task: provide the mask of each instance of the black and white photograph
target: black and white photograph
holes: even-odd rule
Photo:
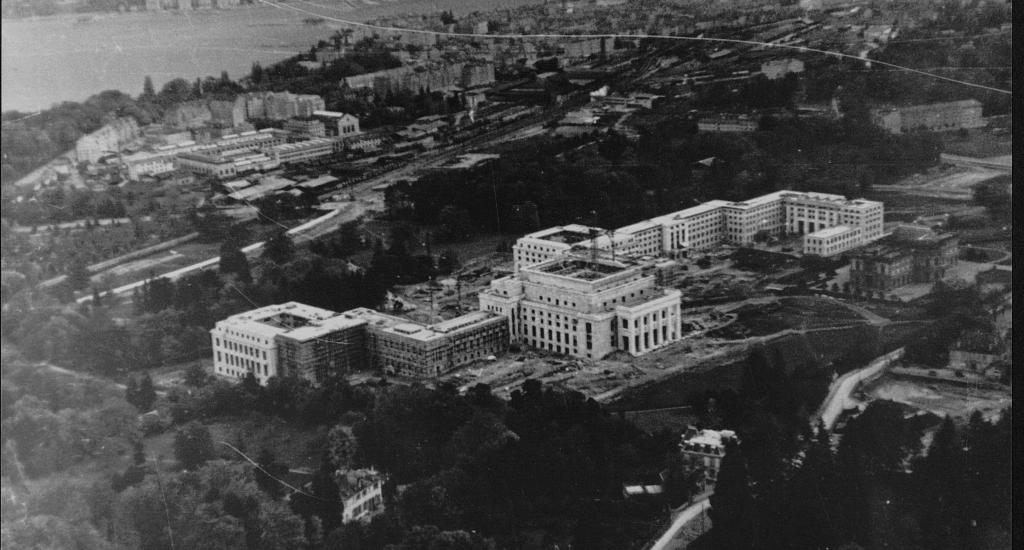
[[[0,0],[0,363],[3,550],[1010,550],[1022,535],[1013,514],[1012,359],[1012,165],[1013,7],[1009,0]]]

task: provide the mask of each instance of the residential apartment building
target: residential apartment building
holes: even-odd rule
[[[367,522],[384,511],[383,490],[384,477],[373,469],[359,469],[336,473],[335,479],[339,489],[339,496],[342,501],[342,522],[347,523],[356,521]]]
[[[112,153],[116,154],[124,146],[139,136],[140,132],[137,122],[132,118],[126,117],[116,119],[97,130],[78,139],[75,146],[75,152],[78,162],[94,163],[104,156]]]
[[[702,470],[704,475],[701,481],[702,489],[712,488],[717,479],[717,475],[720,469],[722,460],[726,452],[726,445],[738,441],[735,432],[727,430],[720,431],[705,429],[700,430],[691,425],[682,437],[679,447],[684,465],[691,471]]]
[[[311,118],[315,111],[322,111],[326,108],[322,97],[310,94],[293,94],[289,92],[255,92],[246,94],[244,98],[246,114],[248,119],[258,119],[285,120],[293,118]]]
[[[174,105],[165,112],[163,119],[164,124],[169,127],[177,129],[184,129],[197,128],[205,125],[211,121],[213,117],[212,113],[208,104],[202,101],[189,101]]]
[[[492,84],[495,80],[493,62],[475,59],[468,61],[434,61],[413,65],[409,65],[347,77],[342,82],[345,87],[352,89],[372,89],[376,95],[383,96],[391,93],[410,92],[417,93],[421,90],[448,91],[458,88],[468,88]]]
[[[986,123],[982,117],[982,106],[979,101],[971,99],[959,101],[898,107],[888,107],[873,109],[871,115],[873,123],[892,133],[897,134],[915,131],[949,131],[984,127]]]
[[[240,96],[232,100],[214,100],[209,102],[209,108],[211,115],[210,121],[222,127],[231,128],[240,126],[248,120],[244,96]]]
[[[944,279],[948,269],[958,262],[958,238],[952,234],[938,234],[925,227],[913,226],[899,226],[886,238],[873,245],[859,249],[851,255],[850,283],[854,293],[884,293],[912,283],[929,283]]]
[[[968,370],[981,373],[988,369],[993,363],[1006,357],[1006,345],[997,334],[985,331],[968,331],[963,334],[949,347],[949,368],[960,370]]]
[[[778,191],[769,194],[738,202],[714,200],[687,209],[646,220],[610,231],[582,226],[555,227],[530,234],[522,238],[513,246],[514,268],[518,271],[523,265],[557,257],[571,249],[582,250],[593,248],[624,256],[685,256],[691,251],[708,249],[726,243],[749,246],[758,234],[764,232],[770,235],[793,234],[804,235],[805,252],[832,255],[876,240],[883,235],[884,206],[880,202],[861,199],[851,200],[839,195],[806,192]],[[852,228],[847,231],[831,230],[838,226]]]
[[[320,138],[326,137],[326,128],[324,123],[319,120],[313,119],[292,119],[285,122],[283,126],[284,130],[297,135],[305,137]]]
[[[540,349],[591,359],[599,359],[619,349],[636,357],[681,339],[680,291],[658,287],[654,275],[645,274],[640,265],[592,257],[583,254],[555,258],[540,263],[520,266],[516,274],[491,281],[490,287],[479,294],[480,309],[501,315],[509,320],[509,337],[513,340]]]

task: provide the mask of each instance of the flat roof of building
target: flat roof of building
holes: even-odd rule
[[[481,163],[500,158],[500,155],[496,154],[468,153],[459,156],[449,162],[442,165],[442,168],[451,169],[466,169],[471,168]]]
[[[324,175],[297,184],[297,186],[306,189],[313,189],[335,183],[339,181],[336,177],[328,175]]]
[[[603,260],[588,260],[576,258],[556,259],[523,269],[541,272],[546,274],[587,281],[597,280],[626,270],[630,267],[620,263]]]
[[[498,317],[494,313],[486,311],[472,311],[448,320],[433,324],[429,327],[436,332],[445,333],[451,332],[474,325],[487,320]]]
[[[824,238],[828,238],[832,237],[855,230],[856,228],[844,225],[840,225],[823,229],[807,235],[809,237]]]
[[[324,110],[317,110],[312,113],[314,117],[337,118],[350,117],[355,118],[354,116],[343,112],[330,111]]]
[[[282,303],[266,306],[231,316],[217,323],[218,328],[233,328],[265,337],[270,338],[280,334],[302,334],[302,329],[321,326],[323,322],[336,316],[336,312],[296,302]]]
[[[590,238],[592,229],[600,233],[604,233],[604,229],[576,224],[561,226],[556,226],[525,235],[523,238],[528,238],[568,244],[574,244]]]
[[[332,145],[334,140],[327,138],[316,138],[308,140],[297,142],[281,144],[274,146],[272,149],[276,151],[284,152],[307,149],[316,147]]]

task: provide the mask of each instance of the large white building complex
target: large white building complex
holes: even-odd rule
[[[508,319],[510,339],[541,349],[591,359],[599,359],[614,351],[621,350],[636,356],[664,346],[681,338],[680,291],[658,287],[653,275],[648,274],[639,264],[577,255],[571,255],[521,267],[516,274],[492,281],[491,286],[479,295],[480,309],[502,315]]]
[[[424,325],[364,308],[359,308],[340,313],[293,302],[263,307],[235,315],[217,323],[211,332],[215,374],[240,380],[251,372],[262,385],[272,376],[295,376],[320,384],[337,374],[367,368],[401,376],[431,378],[447,373],[470,362],[504,352],[508,344],[508,322],[497,314],[477,311],[430,325]]]
[[[360,368],[364,357],[363,332],[357,329],[366,322],[341,316],[335,312],[294,302],[264,307],[234,315],[217,323],[211,332],[215,375],[241,379],[251,372],[262,385],[271,377],[293,374],[321,383],[332,370],[344,371],[349,368]]]
[[[660,257],[676,258],[723,244],[748,245],[760,235],[803,235],[804,253],[830,256],[864,245],[883,236],[883,205],[879,202],[820,193],[780,191],[741,202],[717,200],[612,230],[573,224],[545,229],[520,238],[513,247],[514,274],[495,280],[479,295],[480,309],[508,317],[510,339],[544,350],[596,359],[618,350],[637,356],[681,339],[680,293],[661,284],[671,277],[671,260],[655,260]]]
[[[622,256],[686,256],[688,252],[707,249],[723,244],[750,245],[761,231],[773,236],[785,234],[804,236],[804,253],[831,256],[871,242],[882,236],[884,208],[881,202],[859,199],[848,199],[840,195],[782,190],[740,202],[715,200],[613,230],[574,225],[551,228],[523,236],[513,247],[516,272],[524,266],[554,258],[573,250],[581,251],[593,247]]]

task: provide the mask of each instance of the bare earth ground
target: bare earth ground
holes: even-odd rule
[[[1008,389],[994,389],[941,381],[927,381],[887,375],[864,389],[869,398],[890,400],[902,403],[942,416],[948,415],[964,418],[968,417],[975,411],[980,411],[987,417],[992,417],[1011,404],[1012,400]]]
[[[970,201],[973,196],[973,187],[979,183],[1006,174],[1003,172],[982,168],[971,167],[935,168],[923,174],[916,174],[905,179],[896,184],[888,185],[873,185],[873,191],[884,192],[894,192],[943,199]]]

